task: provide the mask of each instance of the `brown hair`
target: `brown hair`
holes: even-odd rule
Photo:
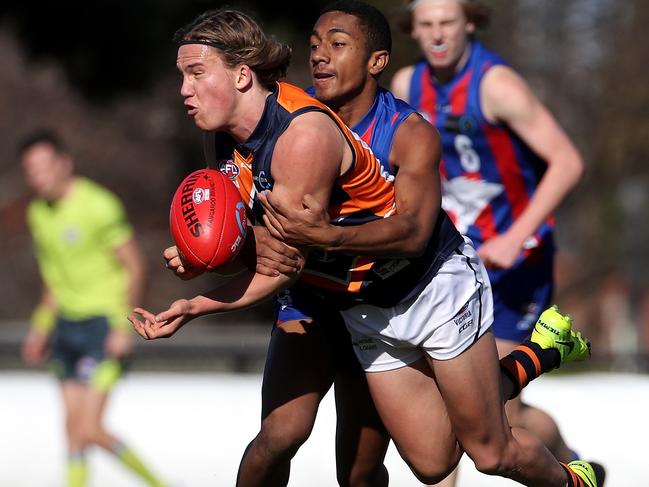
[[[222,8],[205,12],[187,25],[176,32],[173,39],[179,45],[196,43],[210,46],[218,50],[225,64],[230,68],[244,64],[250,67],[264,87],[269,88],[277,81],[285,76],[291,59],[291,50],[289,46],[280,42],[273,37],[266,36],[260,26],[248,15],[233,9]]]
[[[490,21],[491,9],[478,0],[458,0],[461,6],[465,16],[469,22],[474,24],[477,30],[486,27]],[[411,9],[416,0],[406,0],[404,7],[397,15],[396,20],[396,24],[401,31],[409,35],[412,31],[412,14]]]

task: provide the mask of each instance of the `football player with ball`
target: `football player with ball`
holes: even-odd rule
[[[138,307],[130,319],[138,333],[147,339],[170,336],[195,316],[242,309],[300,281],[302,289],[341,311],[354,342],[356,354],[366,372],[370,392],[388,432],[417,477],[428,483],[444,478],[466,450],[481,471],[514,479],[524,485],[558,487],[585,485],[576,466],[561,466],[535,437],[522,430],[510,429],[503,412],[503,400],[513,396],[533,378],[566,362],[587,358],[588,343],[571,329],[571,321],[553,310],[546,312],[535,328],[534,336],[501,361],[508,374],[503,374],[490,328],[492,317],[491,291],[486,272],[473,247],[450,225],[443,225],[439,191],[427,191],[419,205],[426,214],[400,212],[391,177],[367,147],[333,112],[295,87],[278,81],[287,69],[290,49],[265,36],[255,21],[235,10],[218,10],[205,13],[179,32],[178,66],[184,77],[181,92],[189,113],[201,130],[226,133],[235,141],[231,156],[239,171],[236,181],[242,200],[257,218],[264,216],[256,194],[268,190],[286,206],[300,208],[307,193],[340,225],[364,224],[366,237],[389,240],[412,227],[413,217],[425,236],[417,264],[380,255],[360,256],[352,254],[298,251],[308,260],[300,272],[272,277],[245,270],[229,279],[231,284],[190,299],[180,299],[158,315]],[[409,142],[426,162],[419,169],[435,179],[440,145],[433,128],[421,122],[418,139]],[[263,485],[284,485],[289,475],[286,470]],[[240,478],[239,485],[256,485]]]

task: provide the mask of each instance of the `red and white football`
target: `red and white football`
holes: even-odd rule
[[[242,248],[247,229],[246,209],[237,189],[229,178],[217,170],[209,169],[200,169],[189,174],[180,184],[173,197],[170,209],[170,229],[182,260],[195,270],[213,270],[232,261]]]

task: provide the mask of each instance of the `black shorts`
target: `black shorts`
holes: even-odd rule
[[[86,384],[93,375],[97,367],[105,358],[105,343],[111,327],[106,317],[100,316],[83,320],[73,321],[58,317],[52,337],[52,367],[56,375],[62,380],[74,379]]]

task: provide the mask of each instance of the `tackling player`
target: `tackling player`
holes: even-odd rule
[[[435,234],[440,193],[428,192],[418,206],[431,212],[416,221],[425,227],[424,247],[418,250],[427,256],[427,266],[341,253],[310,257],[300,277],[316,296],[324,296],[328,305],[341,308],[378,410],[401,453],[420,480],[441,479],[459,461],[461,444],[482,471],[512,478],[526,485],[580,486],[592,473],[585,463],[562,466],[526,431],[509,429],[502,413],[499,367],[491,331],[491,300],[488,278],[476,254],[468,243],[456,238],[452,227]],[[388,173],[331,111],[286,83],[274,83],[288,62],[282,62],[282,47],[267,39],[252,20],[236,11],[222,10],[205,13],[181,32],[178,65],[183,74],[182,93],[199,129],[228,133],[236,144],[231,160],[239,165],[240,187],[272,191],[277,200],[299,209],[306,194],[311,194],[315,203],[328,208],[333,220],[344,225],[365,222],[366,232],[374,231],[388,242],[391,233],[401,233],[412,217],[393,215],[396,202]],[[188,300],[176,300],[167,311],[155,315],[138,307],[145,320],[129,317],[139,334],[147,338],[169,336],[195,316],[247,307],[295,282],[297,276],[272,278],[244,272],[231,280],[231,285]],[[506,398],[536,375],[566,361],[586,358],[587,344],[570,330],[569,320],[550,310],[535,331],[535,343],[529,342],[509,356],[514,380],[503,383]],[[434,130],[422,122],[420,128],[432,136],[416,147],[423,152],[412,160],[426,166],[424,154],[436,153]],[[436,165],[425,169],[434,181]],[[255,199],[252,207],[261,214]],[[335,26],[342,36],[345,28]]]

